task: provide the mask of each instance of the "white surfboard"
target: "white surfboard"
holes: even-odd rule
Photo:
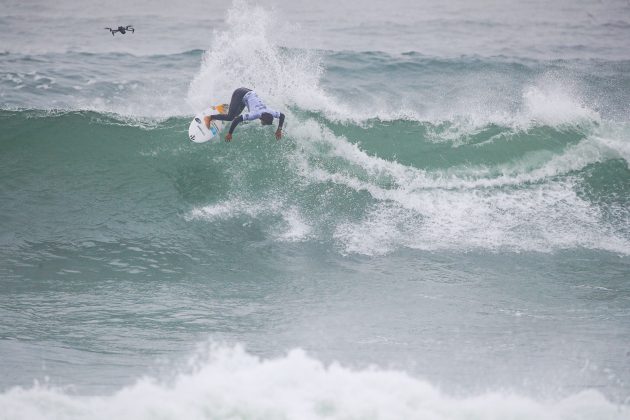
[[[224,104],[213,106],[208,110],[197,114],[191,122],[188,130],[189,138],[192,142],[199,143],[204,143],[214,139],[219,141],[221,131],[224,125],[224,121],[215,120],[211,121],[210,127],[206,127],[204,120],[205,115],[208,115],[212,113],[220,113],[222,114],[228,112]]]

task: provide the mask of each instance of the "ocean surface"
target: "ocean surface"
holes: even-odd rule
[[[0,0],[0,419],[533,419],[630,420],[630,1],[364,1],[156,1]],[[256,123],[239,125],[232,142],[191,143],[186,135],[192,115],[211,104],[228,102],[234,88],[254,88],[268,105],[287,114],[284,138],[276,142],[273,129]],[[103,28],[133,24],[136,32],[113,36]]]

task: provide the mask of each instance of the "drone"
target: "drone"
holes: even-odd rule
[[[134,34],[135,30],[131,25],[128,25],[124,27],[122,26],[120,26],[116,29],[114,29],[107,27],[105,29],[110,31],[113,37],[116,32],[121,32],[119,33],[124,34],[128,31],[130,31]]]

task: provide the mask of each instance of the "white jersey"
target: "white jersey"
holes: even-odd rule
[[[267,113],[271,114],[275,118],[280,118],[280,112],[267,108],[266,106],[253,90],[249,92],[245,94],[243,98],[243,102],[247,107],[249,112],[244,114],[243,115],[243,121],[251,121],[260,118],[263,113]]]

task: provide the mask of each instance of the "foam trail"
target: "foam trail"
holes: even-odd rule
[[[0,417],[13,420],[55,418],[60,420],[91,419],[193,419],[397,419],[428,418],[438,420],[488,419],[599,420],[614,420],[627,418],[627,407],[614,405],[596,391],[585,391],[554,401],[540,402],[530,398],[506,393],[491,393],[461,398],[448,396],[426,381],[414,378],[403,372],[376,369],[354,370],[335,363],[326,365],[299,350],[290,351],[286,356],[267,360],[252,356],[239,347],[213,347],[207,356],[199,356],[193,363],[194,369],[188,373],[180,373],[171,384],[146,378],[109,396],[74,396],[55,389],[39,386],[30,389],[14,388],[0,395]]]
[[[361,169],[368,178],[386,177],[392,180],[396,186],[408,191],[430,188],[454,189],[463,188],[472,189],[522,185],[526,183],[539,182],[555,176],[562,175],[582,169],[588,165],[623,155],[624,148],[614,149],[610,147],[610,141],[601,142],[597,136],[590,137],[573,146],[567,147],[564,153],[542,160],[535,156],[531,162],[525,158],[518,162],[491,168],[483,166],[466,166],[450,168],[429,173],[425,170],[406,166],[395,161],[391,161],[370,155],[345,138],[338,138],[329,130],[311,120],[303,123],[299,127],[292,130],[293,134],[301,140],[300,144],[306,153],[295,157],[295,162],[306,177],[312,174],[340,182],[349,177],[341,171],[333,173],[316,169],[309,160],[309,156],[318,155],[317,144],[325,144],[329,157],[339,157],[349,164]]]
[[[211,222],[239,217],[256,218],[267,216],[273,219],[280,219],[280,223],[272,223],[270,227],[270,232],[278,241],[294,242],[298,242],[309,238],[312,228],[301,213],[297,206],[288,204],[281,200],[277,199],[265,199],[258,202],[245,201],[238,198],[232,198],[219,203],[196,208],[192,209],[186,217],[187,220],[195,220],[199,219]]]
[[[541,161],[528,162],[526,158],[521,161],[492,168],[468,166],[430,172],[368,155],[356,145],[336,136],[312,120],[295,129],[295,135],[301,139],[301,152],[293,155],[293,164],[302,176],[316,183],[331,183],[358,191],[366,191],[376,200],[362,220],[341,222],[337,226],[334,236],[345,252],[372,255],[390,252],[401,246],[426,250],[449,249],[480,249],[548,252],[558,249],[581,247],[607,250],[615,253],[630,254],[630,242],[618,235],[604,219],[601,211],[576,193],[575,181],[571,174],[592,164],[619,157],[619,152],[593,136],[565,149],[563,153],[549,157]],[[342,166],[333,170],[319,163],[334,160],[343,162]]]

